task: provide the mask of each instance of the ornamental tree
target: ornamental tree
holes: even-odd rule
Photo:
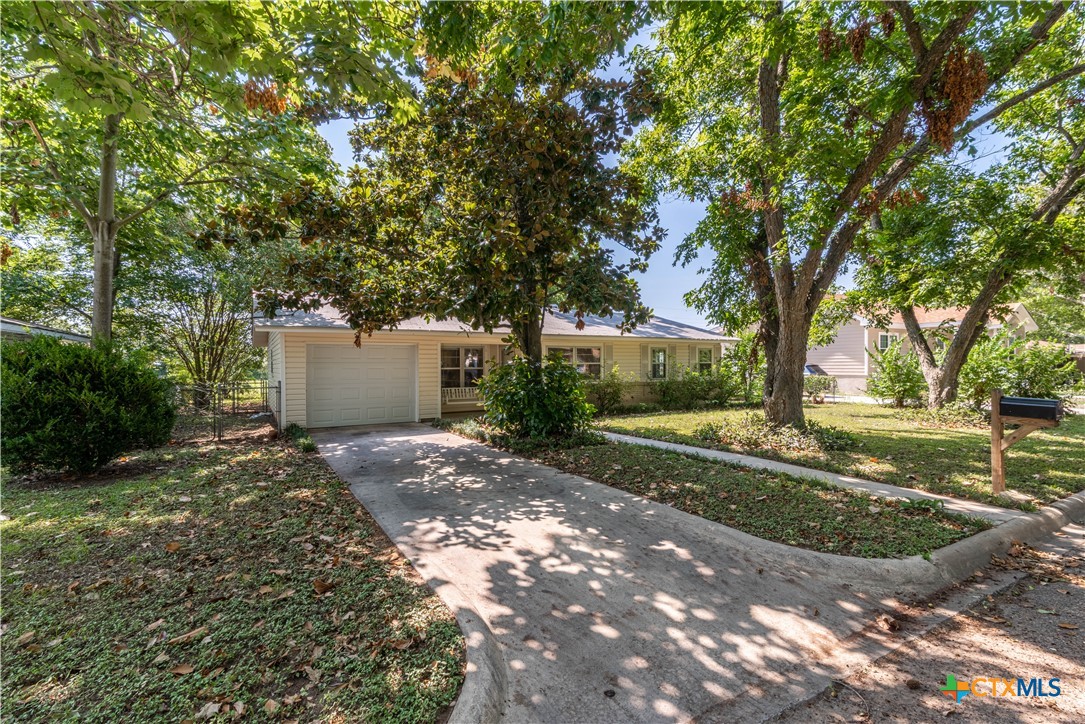
[[[302,173],[334,174],[328,150],[312,124],[342,109],[405,96],[406,86],[396,75],[397,65],[411,59],[416,11],[413,5],[291,2],[169,3],[119,2],[10,3],[5,6],[2,34],[3,172],[0,200],[8,227],[51,219],[81,229],[93,243],[93,334],[105,340],[111,335],[115,277],[120,259],[154,235],[159,210],[213,209],[216,204],[295,184]]]
[[[521,79],[512,91],[434,62],[424,79],[420,114],[407,120],[387,115],[357,127],[352,138],[360,164],[351,169],[347,186],[341,190],[309,186],[289,195],[274,209],[237,208],[225,217],[229,225],[209,231],[207,241],[296,234],[303,245],[287,265],[286,291],[265,295],[268,307],[310,308],[330,302],[362,336],[416,315],[458,320],[472,328],[490,331],[506,322],[520,351],[534,364],[542,361],[541,331],[546,311],[559,310],[583,315],[621,313],[623,328],[646,320],[650,312],[641,304],[633,272],[642,270],[662,235],[639,179],[607,163],[608,156],[620,150],[624,135],[650,110],[653,99],[643,84],[601,80],[588,74]],[[607,243],[625,248],[630,259],[620,263]]]
[[[638,53],[637,66],[651,70],[665,101],[654,125],[639,136],[629,162],[652,176],[657,193],[674,193],[707,203],[707,215],[680,248],[679,260],[690,261],[701,248],[715,252],[704,283],[686,298],[714,321],[736,327],[757,321],[768,358],[763,405],[773,424],[803,425],[802,373],[813,317],[870,219],[913,172],[935,154],[955,149],[971,132],[1044,89],[1085,71],[1073,47],[1058,41],[1068,4],[928,3],[730,3],[666,4],[656,47]]]

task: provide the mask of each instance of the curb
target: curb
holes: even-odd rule
[[[1027,543],[1050,534],[1072,523],[1085,521],[1085,489],[1053,503],[1037,512],[1024,515],[935,551],[930,559],[947,584],[960,581],[987,565],[992,557],[1006,552],[1014,540]]]

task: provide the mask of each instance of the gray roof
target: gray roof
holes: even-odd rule
[[[350,329],[337,309],[327,305],[313,312],[281,312],[272,318],[258,316],[254,318],[254,328],[265,330],[276,329],[329,328]],[[623,337],[618,325],[621,320],[620,316],[605,317],[590,315],[584,317],[584,330],[576,330],[576,316],[571,313],[554,312],[547,315],[543,330],[544,335],[583,335],[595,337]],[[648,323],[639,325],[624,336],[628,337],[658,339],[678,339],[708,341],[728,341],[734,338],[690,325],[654,316]],[[418,332],[468,332],[477,331],[456,320],[427,320],[421,317],[415,317],[400,321],[395,330]],[[507,334],[510,330],[506,324],[493,330],[499,334]]]
[[[25,339],[33,335],[41,335],[57,337],[69,341],[83,343],[91,342],[91,337],[66,330],[55,328],[40,324],[6,317],[0,317],[0,335],[11,338],[20,339]]]

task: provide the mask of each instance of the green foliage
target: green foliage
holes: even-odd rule
[[[1028,343],[1002,333],[991,336],[984,335],[977,341],[961,371],[959,393],[960,400],[974,409],[979,410],[989,403],[992,391],[997,388],[1002,390],[1003,395],[1049,398],[1067,396],[1075,385],[1080,384],[1081,376],[1073,360],[1060,344]]]
[[[824,402],[826,393],[836,388],[837,382],[835,377],[827,375],[806,375],[804,378],[804,394],[810,397],[815,402]]]
[[[515,438],[542,438],[565,437],[581,433],[589,428],[594,411],[585,394],[583,378],[575,368],[556,355],[550,355],[540,365],[521,356],[492,370],[478,382],[478,394],[484,405],[486,423]]]
[[[693,409],[710,405],[725,404],[742,390],[741,371],[732,366],[722,362],[705,371],[674,365],[672,360],[671,368],[676,372],[664,379],[650,381],[650,385],[662,408],[668,410]]]
[[[1070,278],[1061,284],[1053,284],[1045,280],[1034,280],[1020,298],[1039,328],[1033,336],[1037,339],[1068,344],[1085,344],[1085,280],[1078,276]]]
[[[808,421],[805,429],[799,430],[790,426],[776,426],[769,424],[762,413],[745,413],[737,422],[725,421],[705,422],[691,432],[696,437],[706,442],[732,446],[744,449],[769,449],[811,452],[841,451],[851,449],[858,445],[858,437],[830,425],[822,425],[812,420]]]
[[[867,384],[866,392],[875,398],[891,401],[895,407],[902,407],[909,403],[919,403],[926,391],[926,382],[920,367],[918,358],[913,350],[906,353],[902,350],[903,340],[895,340],[886,350],[879,352],[871,351],[871,359],[874,365],[874,370]]]
[[[142,447],[161,445],[169,440],[175,417],[171,385],[153,374],[138,357],[127,357],[106,346],[93,348],[61,342],[54,338],[39,336],[25,342],[4,342],[0,347],[0,383],[5,463],[22,470],[39,468],[88,472],[98,469],[121,454]]]
[[[629,385],[632,381],[632,373],[626,375],[622,374],[616,363],[610,371],[597,380],[589,380],[585,382],[588,399],[600,415],[609,415],[613,414],[623,407],[626,392]]]
[[[352,139],[359,161],[342,192],[310,184],[260,212],[239,208],[227,215],[228,227],[208,230],[205,241],[228,241],[237,235],[258,241],[296,231],[308,243],[288,265],[287,293],[265,295],[266,307],[308,308],[326,302],[338,308],[353,327],[365,334],[416,315],[459,320],[471,328],[488,330],[509,323],[520,350],[537,362],[542,359],[541,324],[545,311],[560,311],[580,319],[586,314],[615,315],[615,325],[627,329],[649,317],[632,274],[642,271],[663,234],[638,178],[613,167],[607,159],[623,145],[623,132],[647,113],[631,98],[631,84],[607,82],[586,74],[575,79],[527,77],[513,93],[435,62],[425,77],[420,115],[404,121],[385,113],[353,130]],[[613,247],[625,247],[629,261],[618,262]]]
[[[738,376],[739,389],[746,404],[754,404],[762,399],[766,368],[766,360],[763,347],[756,332],[744,330],[739,335],[739,341],[724,350],[721,365],[734,370]]]
[[[284,428],[284,433],[302,453],[310,453],[318,451],[315,443],[305,428],[302,427],[295,422],[292,422]]]

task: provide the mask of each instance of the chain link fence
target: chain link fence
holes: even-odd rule
[[[270,386],[267,380],[245,380],[229,383],[176,385],[175,390],[178,418],[176,438],[181,439],[194,439],[204,437],[222,440],[227,428],[239,425],[244,426],[246,421],[269,422],[272,418],[271,400],[278,400],[280,382]]]

